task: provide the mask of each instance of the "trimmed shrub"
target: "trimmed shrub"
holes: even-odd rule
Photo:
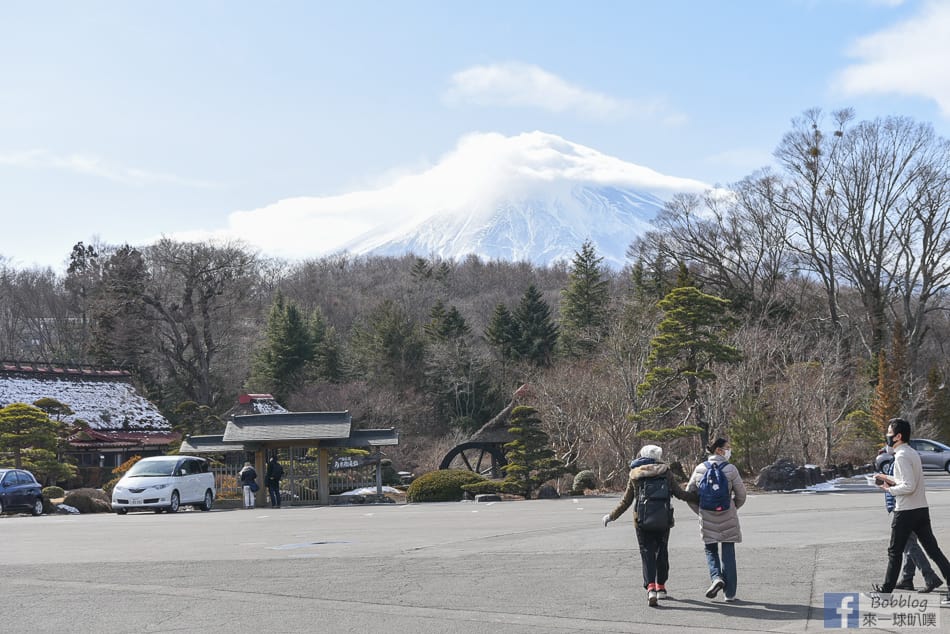
[[[101,500],[111,505],[111,496],[100,489],[90,488],[81,488],[69,492],[69,495],[77,494]]]
[[[407,491],[407,502],[413,503],[420,502],[458,501],[462,499],[464,493],[462,486],[468,484],[486,481],[484,477],[477,473],[466,470],[454,470],[450,469],[429,472],[415,479]]]
[[[42,493],[46,498],[53,499],[61,498],[65,497],[65,493],[64,489],[58,486],[47,486],[42,489]]]
[[[583,491],[587,489],[597,489],[597,480],[593,471],[589,470],[582,470],[576,474],[573,481],[572,490],[575,491]]]
[[[485,481],[462,485],[462,490],[475,495],[500,493],[502,490],[502,481],[485,480]]]
[[[88,493],[91,491],[95,493],[95,489],[81,489],[67,495],[63,503],[69,506],[76,508],[82,514],[106,512],[111,512],[111,504],[105,501],[96,495]]]

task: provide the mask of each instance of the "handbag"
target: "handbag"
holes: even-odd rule
[[[249,486],[251,491],[256,493],[259,489],[259,485],[255,482],[257,481],[252,481]]]

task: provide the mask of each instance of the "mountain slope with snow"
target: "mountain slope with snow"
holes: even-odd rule
[[[482,187],[468,189],[420,219],[404,224],[380,225],[347,244],[344,249],[355,254],[436,256],[447,259],[461,259],[472,253],[488,260],[526,260],[543,266],[559,260],[570,260],[586,240],[591,240],[607,264],[617,269],[624,265],[626,251],[631,242],[650,228],[650,223],[668,198],[677,192],[699,192],[707,187],[700,182],[668,177],[547,134],[535,133],[508,138],[477,139],[473,142],[490,146],[473,151],[463,143],[458,155],[447,158],[440,166],[448,169],[458,160],[478,174]]]
[[[284,199],[261,208],[231,214],[227,228],[219,231],[176,235],[178,239],[240,238],[268,253],[292,259],[316,257],[344,250],[357,254],[401,255],[407,252],[458,259],[473,253],[488,259],[528,260],[540,265],[571,258],[588,238],[609,265],[623,266],[628,245],[646,230],[663,203],[678,192],[700,193],[710,187],[699,181],[665,175],[548,133],[536,131],[513,136],[490,133],[472,133],[461,138],[456,147],[430,166],[393,176],[386,184],[338,195]]]
[[[459,260],[470,254],[489,260],[529,261],[539,265],[546,265],[559,260],[570,261],[586,240],[591,240],[606,263],[615,269],[624,266],[626,249],[634,239],[650,228],[650,221],[662,207],[664,201],[656,196],[612,188],[595,188],[576,186],[564,195],[553,194],[532,199],[504,200],[487,209],[472,208],[470,212],[436,214],[402,233],[391,233],[380,236],[370,233],[346,247],[352,253],[400,256],[405,253]]]

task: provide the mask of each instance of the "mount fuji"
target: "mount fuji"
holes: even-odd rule
[[[459,260],[471,254],[490,260],[525,260],[540,266],[571,259],[588,239],[608,266],[618,269],[626,263],[626,251],[631,242],[650,228],[650,223],[667,200],[677,193],[700,193],[711,188],[698,180],[668,176],[548,133],[537,131],[511,136],[494,133],[473,133],[462,137],[455,148],[430,165],[390,177],[385,184],[333,196],[301,197],[281,200],[265,207],[230,214],[227,229],[211,232],[211,237],[240,237],[275,255],[291,258],[305,258],[342,252],[360,255],[415,255]]]
[[[619,269],[624,265],[626,249],[633,240],[651,228],[650,221],[664,205],[664,200],[650,193],[615,187],[574,186],[564,188],[551,186],[532,197],[520,196],[487,201],[474,201],[462,209],[441,211],[414,225],[387,232],[371,231],[345,247],[347,251],[357,254],[400,256],[407,253],[458,260],[472,253],[487,260],[528,261],[538,265],[547,265],[560,260],[570,261],[588,238],[608,265]]]
[[[455,197],[433,205],[411,222],[377,226],[344,246],[349,253],[398,256],[407,253],[459,260],[471,254],[490,260],[528,261],[540,266],[560,261],[570,261],[586,239],[591,241],[608,266],[619,270],[626,262],[626,250],[634,239],[651,229],[651,221],[675,192],[702,192],[710,187],[698,181],[665,176],[649,169],[608,156],[554,135],[536,132],[511,137],[480,135],[464,138],[457,150],[432,171],[453,175],[452,181],[459,182],[467,172],[475,182],[458,190]]]

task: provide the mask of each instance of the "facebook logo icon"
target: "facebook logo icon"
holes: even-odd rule
[[[859,593],[824,593],[824,627],[838,629],[859,628]]]

